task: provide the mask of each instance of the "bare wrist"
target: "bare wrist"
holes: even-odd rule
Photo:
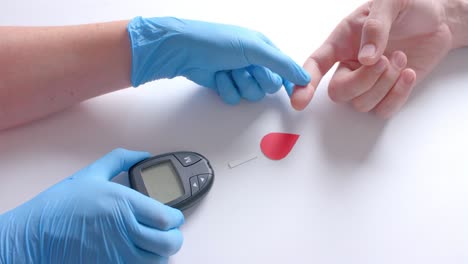
[[[445,0],[445,16],[446,22],[450,29],[452,33],[452,49],[468,46],[468,0]]]

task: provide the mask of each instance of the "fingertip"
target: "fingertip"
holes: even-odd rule
[[[137,151],[128,150],[123,148],[116,148],[99,159],[87,167],[76,174],[80,177],[92,177],[106,180],[110,180],[116,176],[120,173],[124,171],[128,171],[130,167],[142,160],[143,160],[151,156],[151,154],[147,152]],[[89,173],[83,173],[87,171]]]
[[[123,165],[123,169],[124,171],[128,171],[132,165],[133,166],[136,163],[140,161],[148,158],[151,157],[151,153],[147,152],[140,151],[136,151],[124,149],[121,149],[121,152],[122,150],[124,154],[121,154],[123,158],[124,157]]]
[[[177,210],[179,209],[174,209],[175,221],[179,223],[177,226],[178,227],[184,224],[185,222],[185,218],[182,212],[183,211]]]
[[[296,86],[295,87],[291,97],[291,104],[294,109],[298,111],[301,111],[305,109],[312,99],[315,91],[315,88],[311,85],[309,85],[304,87]]]
[[[177,253],[181,248],[183,244],[184,238],[182,232],[177,228],[166,231],[158,232],[159,231],[154,232],[152,239],[148,239],[148,241],[142,241],[147,243],[144,245],[138,245],[148,249],[157,254],[164,257],[169,257]]]
[[[363,65],[369,66],[375,64],[380,60],[382,56],[381,52],[377,49],[376,45],[369,43],[371,44],[366,44],[362,46],[359,52],[358,57],[358,61]]]
[[[402,73],[402,78],[404,82],[408,85],[413,85],[415,83],[416,79],[417,76],[415,71],[413,69],[407,68],[409,69],[405,69]]]
[[[109,154],[112,155],[124,157],[128,157],[135,158],[151,156],[152,155],[148,152],[142,151],[136,151],[127,149],[120,147],[112,150]]]
[[[184,240],[184,238],[182,232],[178,229],[174,229],[167,232],[170,232],[171,240],[166,250],[167,254],[168,257],[177,253],[181,248],[183,244]]]
[[[361,47],[358,55],[358,59],[361,64],[366,65],[370,65],[375,64],[380,57],[384,52],[386,48],[388,40],[389,33],[393,20],[388,16],[391,11],[387,11],[380,13],[383,9],[376,10],[374,5],[373,8],[365,19],[365,20],[362,26],[361,37]],[[388,1],[392,6],[393,1]]]
[[[163,206],[165,206],[167,210],[165,214],[162,218],[162,222],[160,226],[161,230],[167,231],[176,228],[178,228],[185,223],[185,218],[183,214],[180,210],[174,208],[166,205]]]

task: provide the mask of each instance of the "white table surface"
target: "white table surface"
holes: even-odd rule
[[[0,213],[13,208],[116,147],[145,150],[157,153],[180,150],[193,150],[205,154],[212,162],[217,176],[212,190],[200,205],[186,213],[186,223],[182,229],[185,236],[184,246],[170,263],[389,263],[439,263],[468,264],[468,65],[468,50],[460,50],[450,54],[428,79],[419,85],[402,112],[390,121],[382,121],[370,114],[355,113],[350,107],[332,103],[326,93],[326,79],[321,85],[312,105],[303,112],[294,112],[284,91],[255,104],[244,102],[234,107],[225,105],[209,90],[182,79],[159,81],[138,89],[129,89],[90,100],[68,110],[32,124],[0,133]],[[57,25],[95,22],[131,18],[135,16],[173,16],[243,25],[263,32],[300,64],[320,44],[339,21],[362,2],[355,0],[299,1],[291,0],[285,2],[240,0],[236,1],[86,0],[75,1],[53,0],[17,0],[0,2],[0,25]],[[260,154],[259,143],[264,134],[276,131],[299,133],[301,137],[290,155],[282,161],[271,161]],[[233,169],[226,167],[229,161],[249,156],[252,152],[260,155],[258,159]]]

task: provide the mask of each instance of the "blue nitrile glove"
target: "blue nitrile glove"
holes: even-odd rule
[[[0,216],[0,263],[49,263],[167,263],[167,258],[179,250],[182,243],[182,234],[177,228],[185,221],[181,211],[169,207],[120,184],[109,182],[112,178],[142,159],[149,157],[149,153],[131,151],[123,149],[116,149],[92,164],[48,189],[24,204]]]
[[[131,80],[134,87],[150,81],[163,78],[171,78],[182,75],[198,84],[215,90],[227,104],[236,104],[240,101],[241,97],[251,101],[257,101],[263,98],[266,93],[276,93],[283,84],[290,95],[294,84],[305,85],[311,80],[309,74],[286,55],[276,48],[272,42],[261,33],[237,26],[180,19],[170,17],[152,18],[144,18],[138,17],[129,22],[128,27],[132,51],[132,69]]]

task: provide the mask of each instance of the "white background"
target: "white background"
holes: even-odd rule
[[[235,107],[224,105],[213,92],[182,79],[159,81],[138,89],[128,89],[88,101],[68,110],[32,124],[0,133],[0,213],[13,208],[116,147],[150,151],[155,154],[179,150],[192,150],[205,154],[211,161],[217,174],[213,189],[200,205],[186,213],[186,223],[183,228],[185,242],[181,251],[171,259],[171,263],[397,263],[468,263],[468,88],[468,50],[460,50],[450,54],[427,80],[420,84],[401,113],[389,121],[382,121],[370,114],[355,113],[350,107],[332,103],[326,95],[327,81],[322,82],[314,101],[304,112],[293,112],[284,90],[256,104],[244,102]],[[1,0],[0,5],[0,25],[57,25],[96,22],[131,18],[135,16],[171,16],[236,24],[262,31],[300,64],[327,36],[339,21],[362,2],[353,0],[301,1],[237,1],[85,0],[75,1],[53,0]],[[270,161],[259,153],[259,142],[263,135],[273,131],[299,133],[301,137],[290,155],[282,161]],[[252,153],[260,155],[258,159],[234,169],[226,167],[229,161],[247,157]]]

